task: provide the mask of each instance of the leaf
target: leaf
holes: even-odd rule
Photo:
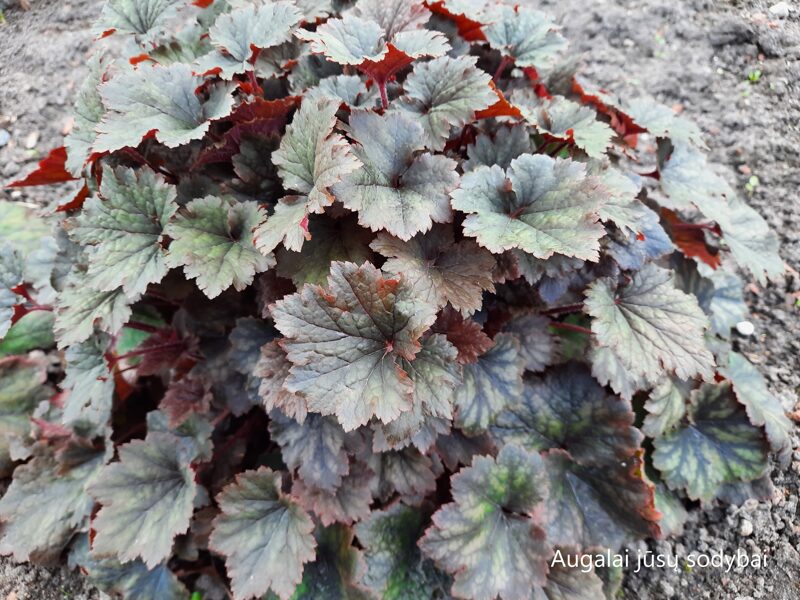
[[[422,555],[417,545],[417,541],[424,531],[425,522],[419,510],[396,502],[385,510],[375,511],[356,526],[356,534],[363,549],[367,568],[362,578],[363,584],[377,596],[387,600],[413,600],[421,598],[447,598],[450,578],[435,567],[432,561]]]
[[[371,488],[373,484],[374,475],[372,471],[362,465],[353,465],[348,475],[344,477],[340,486],[334,491],[330,491],[320,488],[316,488],[301,479],[295,479],[292,488],[292,494],[303,508],[313,513],[320,521],[326,527],[334,523],[342,523],[350,525],[369,516],[372,499]]]
[[[757,426],[763,426],[765,430],[772,449],[778,452],[784,462],[788,462],[791,446],[791,434],[793,427],[782,406],[780,400],[771,394],[762,375],[755,366],[742,355],[737,352],[729,352],[728,357],[728,367],[721,369],[721,373],[730,380],[736,397],[745,408],[751,423]]]
[[[550,321],[545,317],[538,315],[524,315],[511,320],[503,330],[515,335],[520,344],[520,356],[522,360],[524,370],[534,372],[541,372],[556,361],[557,346],[555,338],[550,334],[548,329]]]
[[[454,575],[453,595],[482,600],[491,600],[498,596],[508,600],[530,598],[531,588],[545,586],[550,546],[546,541],[544,531],[537,526],[534,516],[546,498],[547,484],[543,461],[538,454],[530,454],[510,444],[501,450],[496,460],[490,457],[476,457],[471,467],[464,469],[451,479],[453,502],[442,507],[433,516],[433,525],[419,543],[423,553],[435,560],[437,565]]]
[[[0,552],[5,555],[12,554],[17,562],[57,558],[75,533],[86,524],[94,503],[85,491],[85,487],[94,477],[104,462],[104,452],[97,452],[86,461],[64,472],[53,458],[38,457],[14,470],[14,478],[0,502],[0,518],[4,522],[0,539]]]
[[[261,378],[258,392],[265,409],[268,413],[274,409],[280,410],[284,414],[300,423],[304,423],[307,413],[306,400],[300,395],[286,390],[284,386],[292,365],[287,358],[286,353],[276,340],[261,347],[261,355],[253,371],[254,376]]]
[[[398,451],[391,450],[370,455],[368,465],[376,476],[373,480],[373,496],[384,502],[396,493],[402,496],[419,499],[436,489],[436,477],[433,471],[433,463],[431,459],[414,448],[408,447]]]
[[[614,392],[627,400],[631,400],[638,391],[649,387],[647,380],[640,375],[633,374],[625,367],[616,353],[610,348],[593,344],[589,352],[588,358],[591,363],[592,374],[601,384],[610,386]]]
[[[683,489],[692,500],[710,501],[722,484],[757,479],[766,470],[768,445],[760,428],[751,425],[744,408],[735,400],[730,384],[715,385],[706,384],[691,394],[688,422],[654,441],[653,465],[659,470],[670,489]]]
[[[604,594],[602,581],[595,568],[587,569],[583,567],[575,568],[565,567],[559,564],[554,564],[560,557],[560,549],[556,549],[557,555],[552,559],[546,587],[541,592],[537,590],[534,597],[538,600],[594,600],[602,598],[613,598],[611,594]]]
[[[331,188],[334,196],[348,208],[359,213],[359,224],[376,231],[383,229],[406,242],[417,233],[427,231],[434,222],[450,222],[452,215],[448,194],[459,184],[455,161],[440,155],[416,154],[423,146],[424,134],[421,125],[403,114],[390,112],[382,116],[374,112],[354,111],[350,117],[350,136],[358,143],[352,149],[363,165]]]
[[[301,14],[292,2],[278,1],[258,5],[244,5],[220,16],[209,30],[209,39],[215,50],[201,57],[198,62],[200,72],[219,70],[222,79],[232,79],[234,75],[253,70],[253,57],[260,50],[272,48],[292,39],[292,32],[301,19]]]
[[[492,48],[513,59],[518,67],[546,68],[553,64],[557,56],[566,46],[566,40],[557,32],[552,19],[544,13],[524,7],[514,7],[507,5],[491,7],[485,14],[483,31],[487,40]]]
[[[309,102],[317,102],[321,100],[334,100],[345,104],[351,108],[373,108],[379,93],[375,87],[368,88],[362,78],[357,75],[336,75],[322,79],[317,85],[306,92],[305,97]]]
[[[452,207],[468,214],[464,222],[464,234],[477,239],[478,243],[496,254],[515,248],[541,259],[548,258],[557,252],[566,256],[598,261],[599,240],[606,231],[598,222],[598,209],[603,204],[604,195],[598,181],[586,175],[584,166],[576,162],[539,155],[525,154],[513,160],[507,172],[497,166],[479,168],[464,174],[460,188],[452,193]]]
[[[226,565],[236,600],[259,597],[270,590],[284,600],[288,599],[303,576],[304,564],[314,559],[315,542],[312,536],[313,524],[309,516],[281,492],[281,475],[263,467],[256,471],[247,471],[238,475],[235,481],[224,489],[216,499],[222,512],[214,521],[209,547],[226,557]]]
[[[77,543],[78,549],[73,548],[69,561],[78,565],[87,574],[87,578],[90,582],[106,592],[119,595],[127,600],[152,600],[156,597],[160,600],[188,600],[189,592],[171,570],[164,563],[149,571],[142,561],[136,560],[122,564],[112,559],[98,558],[90,554],[88,536],[82,536]]]
[[[45,383],[47,378],[46,365],[42,361],[20,356],[13,356],[0,359],[0,475],[9,476],[12,464],[9,453],[10,446],[14,441],[24,438],[30,431],[30,419],[38,404],[51,396],[52,390]]]
[[[674,373],[681,379],[689,379],[696,375],[709,378],[713,375],[714,359],[705,344],[703,331],[707,325],[707,320],[694,297],[683,293],[674,287],[671,272],[648,263],[641,270],[633,275],[630,284],[614,292],[614,282],[607,278],[600,279],[590,285],[586,295],[585,310],[593,318],[591,327],[599,343],[609,347],[632,374],[643,377],[652,383],[665,372]]]
[[[400,99],[399,108],[408,113],[422,124],[425,137],[424,145],[433,150],[441,150],[449,136],[452,129],[459,129],[475,119],[475,113],[492,105],[498,99],[490,85],[491,77],[476,67],[477,57],[461,56],[457,58],[445,56],[424,63],[418,63],[403,83],[405,94]]]
[[[547,535],[549,542],[557,546],[600,547],[610,548],[613,552],[629,541],[659,536],[658,520],[660,516],[654,505],[655,487],[644,477],[641,456],[635,455],[622,462],[615,461],[602,466],[579,466],[565,451],[557,449],[549,452],[544,458],[549,480],[550,495],[545,508],[547,515]]]
[[[656,509],[661,513],[660,525],[663,535],[667,536],[680,535],[683,533],[683,527],[689,515],[680,497],[673,493],[663,484],[656,485],[655,502]]]
[[[337,120],[336,116],[340,103],[334,100],[321,100],[315,102],[306,100],[295,114],[291,124],[287,128],[279,149],[273,153],[272,158],[285,187],[308,197],[309,211],[319,213],[332,202],[329,188],[358,167],[359,163],[350,150],[350,146],[339,133],[333,133]]]
[[[751,273],[760,284],[764,285],[768,278],[778,277],[784,270],[783,262],[778,253],[779,243],[777,234],[771,230],[761,215],[737,196],[732,196],[727,204],[720,199],[716,199],[711,203],[707,202],[709,208],[707,214],[716,220],[722,232],[723,239],[737,264]]]
[[[10,188],[49,185],[72,181],[76,179],[70,172],[66,170],[67,152],[64,146],[52,149],[46,157],[38,162],[37,168],[22,179],[14,181],[6,186]]]
[[[428,450],[440,432],[449,433],[449,422],[452,418],[452,411],[454,390],[461,381],[461,371],[456,360],[457,351],[442,334],[433,334],[423,340],[421,349],[412,361],[403,360],[400,364],[413,382],[412,408],[390,423],[380,425],[380,434],[387,448],[396,449],[412,443],[424,453]],[[379,445],[376,437],[375,446]]]
[[[675,210],[686,210],[696,207],[706,214],[716,218],[717,213],[713,208],[715,204],[714,200],[728,187],[725,181],[708,165],[705,154],[690,145],[676,143],[672,148],[669,157],[659,169],[659,184],[667,198],[659,197],[659,203],[664,207]]]
[[[292,596],[292,600],[342,599],[353,600],[371,600],[355,582],[363,568],[363,562],[359,551],[352,546],[353,534],[352,530],[339,524],[334,526],[322,528],[318,527],[315,536],[317,543],[317,555],[314,561],[306,565],[302,581]]]
[[[35,349],[47,350],[53,347],[55,343],[53,330],[54,316],[51,311],[33,311],[24,315],[12,325],[6,334],[0,341],[0,358],[16,354],[24,354]]]
[[[530,451],[541,451],[553,448],[566,449],[578,464],[595,466],[624,461],[636,452],[642,440],[642,434],[633,426],[634,416],[630,403],[616,396],[609,395],[591,376],[587,369],[572,363],[549,370],[543,378],[526,380],[521,397],[518,401],[509,405],[497,418],[491,430],[496,439],[505,444],[513,443]]]
[[[623,109],[626,114],[631,117],[636,124],[644,128],[655,137],[668,137],[674,142],[686,144],[693,144],[704,149],[705,145],[702,138],[702,133],[697,125],[685,117],[678,115],[669,107],[645,98],[639,98],[628,102]]]
[[[74,283],[63,290],[60,294],[56,308],[55,325],[56,339],[60,348],[84,341],[90,337],[96,328],[113,335],[119,332],[128,321],[131,315],[131,303],[139,298],[129,299],[120,287],[113,291],[101,292]]]
[[[495,337],[495,344],[473,363],[464,365],[462,383],[456,390],[454,403],[457,408],[455,420],[456,425],[468,433],[473,434],[487,429],[508,404],[514,402],[522,392],[522,373],[523,369],[519,343],[512,334],[502,333]]]
[[[110,370],[106,357],[111,341],[110,335],[98,332],[85,341],[70,345],[65,352],[66,363],[64,380],[61,384],[62,389],[69,392],[63,407],[62,421],[65,425],[88,424],[100,429],[110,422],[112,403],[115,387],[114,377]]]
[[[502,126],[497,128],[493,138],[484,133],[479,134],[473,144],[468,145],[467,149],[468,159],[464,164],[464,171],[473,170],[481,166],[490,166],[497,165],[503,169],[508,169],[513,160],[524,154],[530,154],[533,149],[528,128],[524,125],[516,125],[509,127]]]
[[[343,65],[359,65],[366,60],[378,61],[384,57],[388,51],[384,38],[384,31],[377,23],[361,18],[350,13],[346,13],[341,19],[330,19],[318,27],[316,31],[312,32],[302,29],[296,30],[295,35],[302,40],[310,42],[312,52],[322,54],[333,62]]]
[[[266,270],[274,265],[274,259],[258,252],[253,245],[253,229],[260,221],[257,205],[253,202],[236,202],[230,199],[208,196],[190,202],[176,214],[175,219],[166,227],[166,232],[172,239],[166,259],[168,267],[183,267],[186,277],[197,280],[198,287],[210,298],[215,298],[232,285],[238,291],[242,291],[252,283],[255,274]]]
[[[12,246],[4,244],[0,246],[0,338],[4,337],[12,326],[12,319],[15,313],[15,307],[25,300],[14,291],[23,281],[23,274],[24,264],[20,255]]]
[[[609,193],[609,199],[598,209],[602,221],[611,221],[621,230],[636,234],[640,233],[639,224],[645,213],[645,207],[637,198],[642,185],[628,175],[613,167],[609,167],[601,170],[591,168],[589,172],[599,177]]]
[[[313,414],[308,415],[302,424],[275,411],[271,415],[269,430],[272,440],[281,447],[281,456],[291,472],[298,470],[298,475],[307,483],[315,487],[330,491],[334,490],[340,486],[343,478],[349,471],[348,455],[344,448],[345,440],[345,432],[334,418]]]
[[[626,232],[611,240],[608,245],[608,252],[622,269],[629,270],[640,270],[644,264],[674,251],[675,247],[666,231],[662,227],[657,213],[645,206],[641,206],[636,220],[636,232]]]
[[[92,149],[97,135],[95,130],[104,113],[99,87],[103,80],[103,73],[108,63],[102,56],[98,51],[87,62],[88,73],[78,89],[73,110],[75,121],[72,129],[66,137],[64,142],[67,154],[66,168],[73,176],[78,176],[92,156]]]
[[[167,273],[162,246],[163,231],[172,216],[178,208],[175,187],[167,184],[149,168],[136,170],[120,167],[116,169],[104,167],[100,193],[104,200],[92,196],[87,200],[80,215],[66,222],[71,238],[85,246],[90,246],[88,275],[91,285],[100,291],[113,291],[122,286],[125,293],[132,296],[144,293],[150,283],[158,283]]]
[[[491,254],[471,240],[463,240],[454,244],[452,228],[435,226],[427,233],[418,235],[406,242],[381,232],[369,247],[388,259],[381,269],[394,277],[402,276],[419,299],[438,308],[444,307],[448,302],[465,316],[473,313],[481,308],[484,291],[494,292],[491,274],[496,262]]]
[[[195,414],[201,414],[209,412],[213,396],[202,381],[188,377],[172,383],[159,403],[159,410],[164,413],[167,418],[167,423],[170,428],[177,428],[188,418]]]
[[[191,447],[172,434],[160,432],[150,432],[145,440],[135,440],[119,447],[119,461],[106,466],[88,488],[88,492],[103,506],[91,524],[96,533],[91,547],[97,555],[115,556],[124,563],[140,557],[150,569],[171,556],[174,537],[188,530],[198,489],[189,463],[193,457],[188,453]]]
[[[493,340],[486,335],[479,324],[473,320],[464,318],[451,308],[445,308],[440,314],[432,328],[435,332],[445,334],[449,342],[455,346],[458,352],[457,360],[461,364],[475,363],[479,357],[491,348],[494,344]]]
[[[113,151],[127,146],[136,147],[146,135],[154,131],[157,140],[170,148],[175,148],[202,137],[208,131],[211,121],[226,117],[233,107],[232,88],[224,85],[211,87],[207,100],[201,102],[194,91],[204,83],[203,78],[194,75],[190,67],[183,64],[178,63],[168,66],[143,66],[133,71],[122,72],[99,88],[107,112],[97,127],[98,136],[94,148],[95,152]]]
[[[643,433],[649,437],[658,438],[678,424],[686,413],[686,404],[691,387],[686,382],[670,377],[663,377],[651,391],[644,407],[647,412],[642,427]]]
[[[140,36],[143,41],[149,41],[163,28],[169,18],[174,15],[178,7],[176,0],[111,0],[104,5],[100,16],[91,29],[94,36],[104,37],[115,32]]]
[[[331,219],[323,217],[310,217],[308,227],[308,234],[311,239],[305,242],[300,252],[292,252],[280,247],[277,252],[277,273],[282,277],[291,278],[296,287],[301,287],[304,283],[324,284],[329,276],[331,263],[338,261],[360,264],[374,257],[369,245],[375,236],[371,232],[358,226],[355,215],[351,214],[339,219]]]
[[[539,99],[532,88],[525,88],[511,95],[511,100],[521,111],[526,120],[536,127],[539,132],[574,144],[592,158],[603,158],[615,132],[606,124],[598,120],[596,112],[590,107],[559,97],[552,99]]]
[[[285,386],[290,392],[301,392],[306,396],[309,410],[326,414],[335,414],[346,432],[365,424],[374,416],[384,422],[390,422],[411,407],[412,382],[399,363],[400,359],[412,360],[420,348],[419,338],[435,319],[434,308],[417,301],[412,302],[409,288],[398,280],[384,278],[377,269],[367,262],[361,268],[352,263],[336,263],[332,265],[327,288],[306,285],[300,291],[278,302],[272,312],[277,327],[286,338],[283,345],[293,366]]]

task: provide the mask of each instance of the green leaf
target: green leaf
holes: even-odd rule
[[[606,197],[597,179],[586,176],[584,165],[570,160],[554,159],[544,155],[525,154],[513,160],[507,172],[498,166],[479,168],[465,174],[461,182],[461,187],[452,193],[452,207],[469,214],[464,222],[464,235],[476,238],[480,244],[496,254],[517,248],[540,259],[547,259],[555,253],[594,261],[598,260],[599,240],[605,233],[597,212]]]
[[[418,235],[406,242],[381,232],[369,247],[388,259],[381,269],[395,277],[402,277],[411,286],[415,297],[440,309],[449,303],[465,317],[481,309],[484,291],[494,292],[494,286],[491,275],[496,262],[491,254],[471,240],[463,240],[455,244],[451,227],[435,226],[428,233]]]
[[[736,352],[729,352],[728,357],[728,365],[720,372],[731,381],[736,396],[740,403],[744,405],[751,423],[755,425],[764,427],[772,449],[780,454],[784,462],[788,462],[792,447],[791,436],[793,429],[792,423],[787,416],[779,399],[771,394],[762,375],[755,366],[742,355]]]
[[[315,536],[317,544],[316,559],[306,565],[302,581],[291,596],[292,600],[316,600],[321,599],[372,600],[356,583],[363,568],[363,562],[359,551],[352,546],[353,536],[352,530],[341,525],[322,528],[318,527]]]
[[[170,148],[174,148],[203,137],[208,130],[211,121],[227,116],[233,107],[232,87],[221,85],[212,87],[207,100],[201,102],[195,92],[205,81],[202,77],[195,76],[189,66],[177,63],[169,66],[143,66],[136,70],[123,72],[99,87],[103,103],[108,111],[96,128],[98,135],[93,150],[97,152],[113,151],[127,146],[136,147],[147,134],[154,131],[156,139]]]
[[[71,345],[65,352],[65,377],[61,385],[62,389],[69,392],[63,407],[62,422],[67,425],[86,423],[101,428],[109,422],[111,415],[112,403],[115,386],[114,377],[105,358],[112,339],[107,334],[97,333],[85,341]]]
[[[615,132],[607,124],[598,120],[596,112],[590,107],[559,97],[551,99],[540,99],[531,87],[514,92],[510,100],[520,109],[526,120],[536,127],[539,132],[567,141],[573,141],[577,147],[585,151],[587,155],[593,158],[603,158]]]
[[[634,274],[630,283],[615,292],[613,280],[606,278],[600,279],[590,285],[586,294],[585,311],[593,317],[592,330],[601,345],[608,346],[631,373],[653,382],[660,378],[665,372],[674,373],[680,378],[689,379],[696,375],[709,379],[713,376],[714,358],[705,346],[704,331],[708,323],[694,296],[685,294],[674,287],[671,272],[650,263]]]
[[[85,285],[74,283],[61,292],[56,310],[55,323],[56,339],[60,348],[85,341],[92,335],[96,327],[102,331],[113,335],[119,332],[131,317],[131,303],[139,298],[129,298],[121,288],[111,291],[96,291]]]
[[[300,28],[294,33],[297,37],[310,43],[310,48],[313,53],[322,54],[331,61],[343,65],[359,65],[366,60],[380,61],[389,50],[385,42],[383,29],[373,21],[362,19],[350,13],[346,13],[341,19],[330,19],[318,27],[314,33]]]
[[[717,222],[722,232],[723,240],[730,250],[733,258],[738,265],[751,273],[760,284],[764,285],[768,278],[778,277],[784,270],[783,261],[778,253],[779,241],[776,232],[771,230],[761,215],[737,196],[732,196],[727,203],[718,198],[706,203],[708,207],[707,214]]]
[[[659,437],[679,423],[686,413],[686,405],[691,386],[680,380],[670,377],[665,377],[652,389],[647,400],[644,405],[647,414],[642,425],[642,432],[649,437],[655,438]]]
[[[634,455],[623,461],[614,461],[601,466],[582,466],[573,460],[566,451],[555,449],[546,454],[545,462],[549,479],[550,496],[546,504],[548,541],[557,546],[580,547],[584,548],[603,547],[615,550],[625,543],[635,540],[659,536],[658,513],[654,506],[654,486],[644,477],[642,461],[639,455]]]
[[[680,535],[683,531],[683,526],[689,515],[680,497],[668,489],[663,483],[656,484],[655,501],[655,507],[661,513],[660,526],[664,536]]]
[[[346,434],[334,418],[311,413],[301,424],[275,410],[270,416],[269,430],[272,440],[280,446],[283,460],[291,471],[297,470],[299,476],[307,483],[315,487],[331,491],[339,487],[349,471],[348,455],[344,447]]]
[[[95,196],[88,198],[80,214],[66,223],[73,240],[89,247],[89,283],[100,291],[112,291],[121,286],[127,295],[132,297],[145,292],[149,284],[160,282],[167,272],[162,245],[164,228],[177,209],[176,188],[167,184],[149,168],[135,170],[123,167],[114,169],[105,165],[100,190],[103,200]]]
[[[217,497],[221,512],[214,521],[209,546],[226,557],[226,565],[236,600],[263,596],[269,589],[284,600],[292,596],[295,586],[301,582],[305,563],[314,559],[315,542],[312,536],[313,524],[309,516],[281,492],[281,475],[264,467],[256,471],[247,471],[238,475],[235,482],[226,487]]]
[[[277,272],[279,276],[292,279],[295,286],[300,287],[305,283],[324,284],[329,276],[331,263],[338,261],[360,264],[374,257],[369,245],[375,236],[371,232],[358,226],[354,213],[339,219],[332,219],[324,217],[310,217],[308,231],[311,239],[304,242],[301,252],[293,252],[283,248],[279,248],[276,255],[277,261]]]
[[[489,167],[496,165],[503,169],[508,169],[514,159],[524,154],[530,154],[533,149],[528,128],[524,125],[516,125],[508,127],[499,126],[492,137],[484,133],[479,134],[474,143],[467,147],[468,160],[464,164],[464,171],[473,170],[481,166]]]
[[[209,30],[209,39],[215,50],[201,57],[198,62],[200,73],[219,69],[223,79],[232,79],[234,75],[253,70],[252,59],[256,51],[274,47],[292,39],[292,31],[301,19],[301,14],[292,2],[278,1],[263,4],[259,6],[245,5],[220,16]]]
[[[496,336],[494,345],[478,358],[477,362],[465,365],[463,369],[463,380],[456,390],[454,401],[457,410],[455,422],[458,427],[473,434],[487,429],[507,405],[516,401],[522,392],[522,376],[523,366],[520,354],[520,344],[512,334],[502,333]]]
[[[653,465],[662,473],[664,480],[671,489],[684,489],[691,499],[710,501],[722,484],[756,479],[762,475],[766,468],[768,447],[761,429],[752,425],[744,408],[736,401],[730,385],[726,383],[718,386],[706,384],[691,394],[691,404],[688,410],[689,421],[654,441]]]
[[[34,254],[42,249],[42,245],[48,243],[51,239],[52,229],[51,224],[45,217],[41,208],[34,208],[28,203],[0,200],[0,239],[2,243],[1,248],[5,247],[11,249],[18,254],[20,259],[25,259],[28,263]],[[7,256],[2,258],[6,268],[11,268],[13,259],[9,264]],[[21,270],[28,271],[28,265],[23,266],[19,262]],[[0,281],[4,281],[4,276],[0,275]]]
[[[630,403],[616,396],[609,395],[591,376],[587,369],[574,363],[549,370],[543,378],[526,380],[521,398],[507,407],[497,418],[491,430],[495,438],[505,444],[512,443],[531,451],[539,451],[555,448],[565,449],[582,465],[602,465],[625,460],[635,453],[642,440],[642,434],[633,426],[634,416]]]
[[[420,349],[419,337],[435,320],[435,308],[415,300],[407,286],[397,280],[384,278],[376,268],[367,262],[361,268],[352,263],[337,263],[332,264],[327,288],[306,285],[300,291],[277,302],[272,312],[277,327],[286,337],[283,344],[293,365],[285,387],[290,391],[303,393],[307,398],[309,410],[326,414],[335,414],[346,431],[367,423],[374,416],[384,422],[390,422],[411,407],[413,384],[399,363],[400,359],[412,360]]]
[[[417,233],[427,231],[434,222],[442,223],[451,221],[449,194],[459,184],[455,161],[440,155],[416,152],[424,146],[424,133],[421,125],[404,114],[390,112],[382,116],[374,112],[354,111],[349,119],[350,136],[359,144],[352,149],[363,165],[332,188],[334,196],[348,208],[358,212],[360,224],[375,231],[383,229],[403,240],[408,240]]]
[[[398,502],[384,510],[372,512],[370,516],[356,526],[356,535],[363,548],[367,568],[362,578],[362,583],[379,597],[385,600],[417,600],[423,598],[447,598],[450,578],[436,568],[432,561],[422,555],[416,543],[424,532],[425,522],[419,509],[410,507]]]
[[[168,266],[175,267],[182,266],[187,278],[196,279],[198,287],[210,298],[214,298],[231,286],[240,292],[252,283],[255,274],[266,270],[274,265],[274,258],[258,253],[253,244],[253,228],[259,224],[260,218],[257,206],[254,202],[238,202],[228,199],[208,196],[190,202],[176,214],[175,219],[167,226],[166,233],[173,238],[166,259]]]
[[[92,27],[92,34],[101,38],[113,32],[136,35],[143,41],[148,41],[161,31],[168,20],[176,13],[179,3],[175,0],[110,0],[103,7],[101,15]]]
[[[10,474],[11,461],[9,453],[10,444],[16,439],[23,439],[30,431],[30,419],[37,405],[51,396],[52,391],[45,383],[47,378],[46,365],[41,361],[19,356],[12,356],[0,359],[0,474],[6,475]]]
[[[557,56],[567,45],[566,41],[557,31],[552,18],[541,12],[524,7],[506,5],[493,7],[485,13],[484,20],[487,24],[482,29],[490,46],[504,55],[514,59],[515,64],[520,67],[547,68],[555,62]]]
[[[716,218],[719,214],[712,208],[718,203],[722,201],[719,197],[728,187],[724,179],[717,175],[708,163],[704,153],[689,145],[677,143],[672,147],[668,160],[659,168],[659,185],[667,197],[659,197],[659,203],[668,208],[678,210],[686,210],[696,207],[709,216]]]
[[[451,479],[453,502],[442,507],[433,516],[433,525],[419,543],[422,551],[436,561],[437,565],[454,575],[453,595],[461,597],[489,599],[499,596],[508,600],[529,598],[532,588],[545,586],[551,547],[545,540],[544,531],[537,526],[534,514],[540,510],[547,494],[547,484],[543,461],[538,454],[530,454],[510,444],[501,450],[496,460],[490,457],[476,457],[471,467],[464,469]]]
[[[23,281],[23,263],[19,253],[9,245],[3,244],[0,248],[0,338],[4,337],[11,327],[11,321],[14,314],[14,307],[25,300],[12,290]]]
[[[97,137],[96,128],[105,112],[99,89],[103,79],[103,73],[107,65],[99,52],[92,55],[87,64],[88,72],[77,92],[76,98],[73,110],[75,122],[72,129],[66,137],[64,142],[67,152],[66,169],[75,176],[80,175],[85,164],[92,154],[92,148]]]
[[[359,163],[352,153],[349,145],[340,134],[333,132],[337,121],[336,114],[339,108],[340,102],[333,100],[320,100],[315,102],[306,100],[295,114],[282,139],[279,149],[272,154],[272,161],[277,167],[285,188],[307,196],[309,212],[319,213],[332,202],[329,188],[358,167]]]
[[[54,324],[54,314],[50,311],[34,311],[26,314],[10,327],[5,336],[0,341],[0,358],[16,354],[24,354],[35,349],[47,350],[53,347],[55,343],[53,328]]]
[[[102,505],[92,524],[96,534],[92,547],[97,556],[114,556],[123,562],[141,558],[150,569],[171,556],[174,537],[188,530],[198,489],[190,463],[192,459],[191,446],[170,433],[150,432],[144,440],[134,440],[119,448],[119,461],[106,466],[88,488],[89,493]]]
[[[601,206],[599,212],[602,221],[612,221],[620,229],[635,234],[640,233],[639,224],[643,219],[644,206],[637,198],[642,185],[635,181],[628,175],[613,167],[602,168],[598,167],[589,169],[590,173],[599,177],[610,195],[607,202]]]
[[[92,454],[82,463],[65,471],[53,458],[37,457],[14,470],[14,478],[0,502],[0,517],[4,522],[0,539],[0,553],[13,555],[17,562],[58,558],[74,534],[85,526],[92,511],[93,502],[85,490],[105,461],[105,453],[101,451]]]
[[[444,56],[424,63],[418,63],[403,84],[405,95],[400,98],[399,108],[411,115],[413,119],[421,123],[424,131],[424,145],[433,150],[441,150],[449,136],[452,129],[460,129],[475,119],[475,112],[489,107],[497,101],[497,96],[490,86],[491,77],[476,67],[477,57],[463,56],[456,58]]]
[[[368,89],[365,82],[357,75],[335,75],[323,79],[314,87],[305,92],[305,99],[310,102],[317,102],[321,100],[334,100],[345,104],[351,108],[373,108],[379,95],[375,85]]]
[[[636,124],[645,129],[655,137],[668,137],[674,142],[686,144],[692,144],[704,148],[705,144],[702,138],[702,133],[697,125],[685,117],[677,115],[671,108],[648,99],[641,98],[633,100],[625,105],[623,109],[624,113],[631,117]]]
[[[588,358],[591,363],[593,376],[603,385],[608,385],[618,394],[627,400],[631,400],[638,391],[649,387],[647,380],[640,375],[632,374],[623,364],[615,352],[610,348],[593,344],[589,352]]]

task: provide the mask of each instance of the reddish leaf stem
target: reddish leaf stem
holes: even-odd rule
[[[386,86],[386,81],[381,79],[376,81],[376,85],[378,86],[380,94],[382,105],[384,109],[388,109],[389,103],[387,91]]]
[[[569,323],[559,322],[555,321],[550,322],[550,327],[561,330],[574,332],[581,333],[589,335],[593,335],[591,329]]]
[[[132,321],[127,323],[125,327],[141,331],[148,333],[155,333],[160,330],[158,327],[151,325],[143,323],[137,322]]]
[[[539,311],[543,315],[556,315],[579,312],[583,310],[584,305],[585,304],[581,303],[568,304],[570,305],[559,306]]]
[[[493,76],[493,80],[496,84],[500,78],[507,67],[514,63],[514,58],[507,56],[503,56]]]

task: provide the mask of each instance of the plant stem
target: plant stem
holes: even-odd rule
[[[503,56],[498,67],[493,76],[493,80],[496,84],[500,78],[507,67],[513,63],[514,59],[508,56]]]
[[[539,311],[541,315],[556,315],[579,312],[583,310],[584,304],[582,303],[576,303],[567,305],[550,308],[545,310]]]
[[[147,324],[133,321],[126,324],[125,327],[141,331],[148,333],[153,333],[157,332],[160,328]]]
[[[388,109],[389,105],[389,102],[386,87],[386,81],[382,80],[377,80],[376,83],[378,86],[380,94],[382,105],[384,109]]]
[[[559,322],[555,321],[551,321],[549,325],[553,328],[562,330],[567,331],[581,333],[589,335],[593,335],[593,332],[589,329],[581,326],[568,323]]]

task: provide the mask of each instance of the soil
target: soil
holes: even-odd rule
[[[800,3],[788,1],[789,13],[769,9],[776,3],[757,0],[525,0],[558,17],[573,48],[586,53],[583,73],[594,82],[627,97],[650,95],[692,117],[704,129],[713,160],[780,234],[787,273],[767,286],[748,285],[755,334],[735,339],[737,347],[762,369],[772,391],[790,412],[799,410],[800,378],[800,204]],[[745,500],[723,507],[716,505],[693,511],[682,536],[635,547],[684,558],[693,553],[734,553],[739,549],[769,558],[766,569],[656,569],[627,574],[620,596],[633,599],[693,598],[794,600],[800,597],[800,439],[795,435],[793,461],[787,470],[775,468],[766,501]],[[102,3],[97,0],[31,0],[31,11],[16,9],[16,0],[4,0],[13,5],[5,13],[7,23],[0,26],[0,180],[16,177],[55,146],[68,128],[71,97],[84,75],[84,65],[90,46],[89,28]],[[0,598],[40,600],[98,597],[77,575],[0,561]],[[50,206],[70,192],[34,189],[9,193],[0,189],[0,197]]]

